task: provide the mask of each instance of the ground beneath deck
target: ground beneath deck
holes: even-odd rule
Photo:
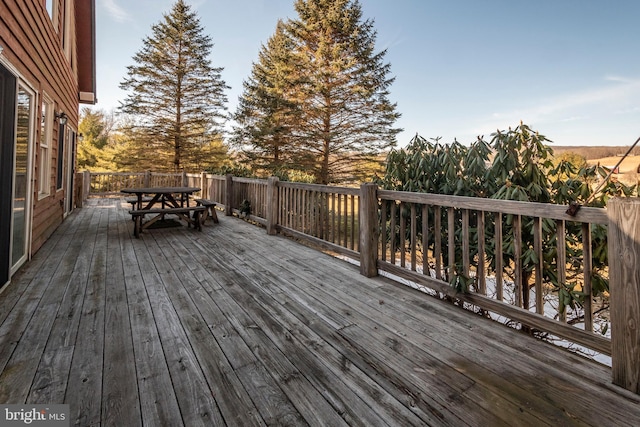
[[[219,224],[209,224],[200,232],[184,227],[145,231],[139,240],[132,237],[133,224],[120,200],[92,199],[85,208],[76,210],[0,295],[0,403],[69,403],[72,426],[325,425],[449,425],[453,426],[578,425],[607,426],[640,425],[640,398],[611,385],[609,369],[383,278],[368,279],[359,275],[356,267],[282,237],[268,236],[263,229],[221,214]]]

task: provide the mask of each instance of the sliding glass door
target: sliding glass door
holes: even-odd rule
[[[30,183],[29,168],[30,150],[33,139],[33,124],[35,108],[35,95],[24,86],[19,83],[16,106],[17,115],[13,181],[12,233],[11,268],[12,274],[28,258],[28,248],[30,224],[29,218],[30,196]]]
[[[9,70],[0,64],[0,287],[4,286],[10,279],[12,229],[11,222],[12,212],[13,170],[16,112],[16,97],[17,79]]]
[[[36,111],[36,93],[0,62],[0,287],[4,286],[9,280],[12,274],[28,259],[31,224],[31,162],[34,140],[34,123]]]

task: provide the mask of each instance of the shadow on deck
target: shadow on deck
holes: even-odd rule
[[[139,240],[132,237],[133,224],[120,200],[94,199],[71,215],[0,296],[0,403],[69,403],[72,425],[166,426],[229,425],[455,425],[487,426],[510,425],[640,425],[640,397],[611,385],[610,369],[382,278],[367,279],[360,275],[356,267],[233,218],[221,217],[220,224],[206,226],[201,233],[185,227],[146,231]]]

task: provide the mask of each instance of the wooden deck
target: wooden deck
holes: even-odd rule
[[[365,279],[356,267],[233,218],[221,216],[219,224],[205,226],[202,233],[185,227],[145,231],[141,239],[132,238],[133,222],[120,200],[94,199],[73,214],[0,295],[0,403],[69,403],[73,426],[315,425],[447,425],[456,426],[545,425],[640,426],[640,398],[611,385],[609,369],[382,278]]]

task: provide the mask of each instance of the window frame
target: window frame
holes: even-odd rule
[[[62,45],[65,56],[70,63],[73,63],[73,58],[71,46],[75,43],[73,39],[75,33],[72,27],[74,23],[72,18],[74,16],[72,12],[70,0],[63,0],[62,11]]]
[[[57,33],[58,31],[58,25],[57,27],[58,21],[58,0],[44,0],[44,7],[49,17],[52,22]]]
[[[38,144],[38,200],[48,197],[51,193],[51,153],[53,133],[54,111],[54,103],[47,94],[43,92],[40,112],[40,132]]]

